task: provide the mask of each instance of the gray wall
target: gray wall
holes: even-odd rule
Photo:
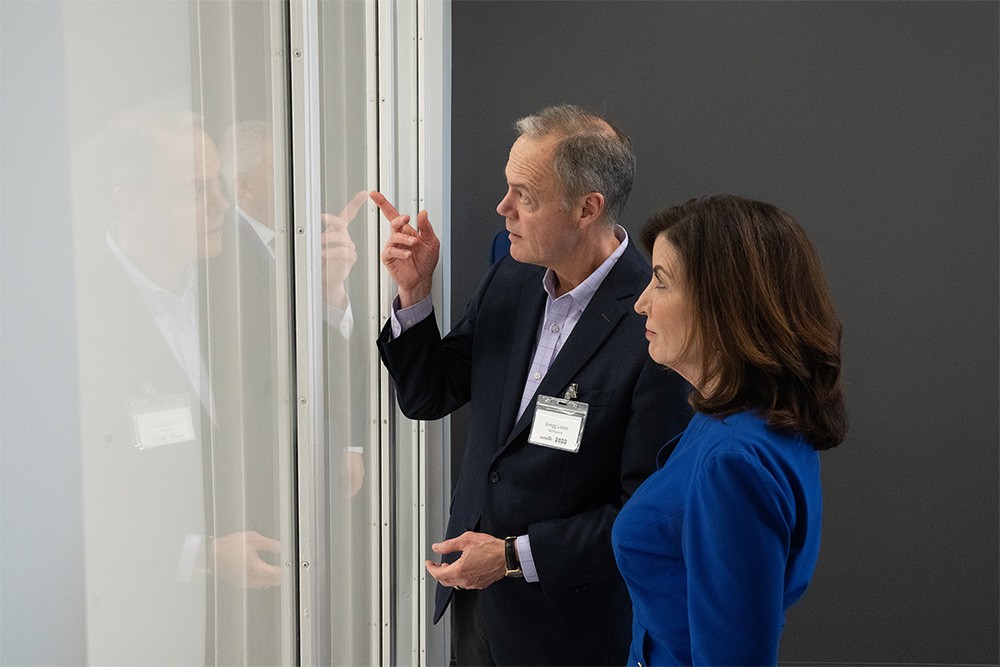
[[[0,586],[0,665],[35,665],[80,664],[86,660],[81,459],[77,428],[78,402],[76,368],[70,181],[66,100],[64,96],[62,24],[59,8],[52,3],[0,2],[0,165],[0,340]]]
[[[655,207],[725,190],[774,202],[788,209],[806,227],[822,253],[845,324],[844,347],[852,429],[842,448],[824,454],[825,521],[823,550],[812,588],[788,616],[781,660],[788,662],[1000,663],[998,651],[998,265],[998,7],[996,2],[693,3],[689,2],[505,2],[457,0],[453,6],[453,307],[458,317],[486,268],[488,243],[504,223],[494,210],[505,189],[503,170],[516,118],[551,103],[573,102],[609,115],[634,138],[640,171],[624,220],[633,232]],[[455,443],[464,442],[465,414],[454,418]]]

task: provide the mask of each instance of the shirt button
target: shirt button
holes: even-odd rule
[[[407,319],[406,322],[406,326],[409,327],[413,325],[413,320],[411,319]]]
[[[559,327],[558,324],[554,324],[550,326],[550,331],[554,333],[559,331]]]
[[[539,372],[535,372],[532,377],[534,378],[532,379],[538,380],[541,378],[541,374]]]
[[[490,471],[488,479],[493,483],[497,483],[498,482],[500,478],[499,474],[495,471]]]

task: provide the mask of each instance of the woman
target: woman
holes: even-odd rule
[[[815,249],[793,217],[775,206],[730,195],[719,195],[690,201],[652,216],[640,237],[652,257],[653,277],[634,309],[645,316],[650,357],[691,382],[694,418],[671,452],[672,443],[661,451],[658,470],[639,487],[620,512],[613,529],[614,553],[633,600],[633,636],[629,665],[692,664],[739,665],[776,664],[785,610],[802,596],[811,578],[819,551],[821,500],[818,451],[837,446],[845,436],[846,418],[840,374],[840,326]]]

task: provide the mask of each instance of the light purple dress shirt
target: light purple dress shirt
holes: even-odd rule
[[[612,268],[628,246],[629,240],[626,230],[617,224],[613,232],[620,243],[614,252],[589,276],[574,289],[559,297],[555,297],[555,272],[547,268],[542,281],[543,287],[547,294],[545,311],[537,332],[535,350],[523,392],[518,414],[518,420],[530,403],[539,385],[596,292]],[[392,304],[391,327],[394,338],[398,338],[401,334],[427,317],[434,311],[431,295],[408,308],[400,308],[398,295]],[[530,546],[529,535],[520,535],[517,539],[517,550],[525,580],[529,582],[539,581]]]

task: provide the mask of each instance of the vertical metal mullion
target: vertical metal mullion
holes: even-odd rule
[[[276,327],[275,348],[277,352],[275,385],[277,401],[277,431],[279,497],[283,508],[289,509],[289,520],[281,522],[281,544],[288,545],[291,552],[282,564],[289,573],[289,584],[282,587],[281,604],[281,655],[284,664],[295,664],[299,662],[298,627],[298,562],[296,492],[295,451],[295,428],[293,391],[295,372],[295,349],[292,337],[293,325],[293,283],[288,251],[290,215],[276,217],[275,317]],[[274,2],[270,4],[271,66],[272,91],[271,102],[272,136],[274,156],[289,155],[289,132],[291,117],[289,8],[287,3]],[[277,158],[274,162],[274,202],[285,202],[291,214],[291,203],[289,197],[290,165]]]
[[[390,448],[392,428],[390,421],[393,405],[388,374],[376,360],[372,365],[369,401],[372,428],[369,434],[370,451],[375,453],[375,487],[370,505],[369,523],[370,553],[376,556],[377,567],[371,569],[369,593],[373,603],[368,635],[372,664],[384,664],[391,653],[389,643],[390,552],[389,525],[383,518],[388,513]],[[380,25],[380,8],[377,2],[365,2],[366,54],[366,89],[368,93],[366,127],[367,183],[380,185],[383,175],[394,173],[394,169],[382,167],[381,158],[383,109],[381,96],[382,74],[378,57],[384,32]],[[374,341],[380,330],[380,326],[387,316],[385,295],[391,288],[379,261],[374,263],[368,272],[369,324],[369,339]],[[379,230],[369,236],[368,257],[377,258],[388,233],[380,213],[373,205],[367,205],[369,228]]]
[[[380,652],[380,664],[386,666],[394,663],[392,652],[393,614],[392,602],[395,585],[392,568],[394,549],[392,538],[392,498],[391,489],[393,458],[391,445],[396,445],[396,412],[388,374],[382,374],[380,384],[381,395],[385,398],[381,422],[383,436],[380,446],[380,467],[379,520],[380,552],[379,567],[382,584],[379,592],[380,626],[377,635]],[[396,100],[395,87],[397,50],[395,41],[396,17],[395,0],[377,0],[378,138],[379,190],[392,200],[398,198],[398,137],[396,121]],[[379,302],[382,322],[391,315],[391,302],[395,294],[395,284],[383,268]],[[381,219],[378,226],[380,241],[384,243],[388,236],[387,226]]]
[[[451,276],[450,226],[450,1],[437,2],[419,2],[416,24],[416,62],[418,175],[420,206],[432,212],[436,232],[441,241],[441,257],[433,288],[434,297],[442,317],[442,331],[448,331],[452,325],[449,288]],[[429,543],[444,537],[450,494],[450,459],[446,445],[449,441],[450,417],[439,421],[425,424],[422,430],[419,464],[418,516],[420,527],[416,548],[420,554],[429,553]],[[431,626],[429,615],[423,611],[433,607],[436,582],[421,567],[418,588],[420,613],[416,623],[419,634],[420,664],[442,664],[448,660],[449,628],[447,620],[436,628]]]
[[[382,492],[383,574],[388,584],[382,591],[384,664],[419,662],[419,624],[416,620],[422,611],[416,590],[422,571],[417,522],[420,472],[417,464],[422,438],[422,424],[402,419],[391,400],[387,379],[384,385],[387,411],[382,417],[383,427],[388,429],[382,449],[388,464],[383,469],[382,480],[388,487]],[[416,38],[417,1],[378,0],[379,138],[380,190],[403,211],[414,215],[419,206],[417,165]],[[388,317],[396,286],[383,270],[382,304],[384,317]],[[389,231],[383,220],[380,229]]]
[[[326,523],[327,491],[325,483],[326,458],[323,383],[323,349],[321,297],[319,229],[309,221],[320,220],[320,121],[318,10],[317,0],[303,0],[289,5],[291,105],[292,228],[289,235],[293,249],[295,348],[297,427],[296,433],[299,533],[298,545],[300,658],[302,664],[329,664],[329,637],[323,633],[332,624],[326,582],[329,533]]]
[[[419,208],[428,208],[426,192],[428,182],[424,159],[426,142],[424,110],[426,102],[426,82],[423,74],[427,63],[423,31],[426,25],[426,3],[419,3],[416,21],[416,56],[415,60],[417,126],[416,130],[418,189]],[[419,436],[418,467],[416,478],[417,522],[419,526],[415,540],[416,562],[420,562],[420,555],[428,552],[426,512],[426,486],[428,430],[424,423]],[[427,638],[425,606],[428,598],[425,592],[427,581],[427,572],[421,567],[416,583],[414,598],[417,602],[417,613],[414,617],[418,658],[416,664],[427,665]],[[446,307],[441,298],[442,294],[438,288],[441,272],[438,270],[433,291],[434,299],[442,308]],[[442,242],[442,253],[446,252],[447,246]],[[447,262],[439,262],[439,266],[446,266]],[[433,430],[440,430],[439,422]]]
[[[394,36],[397,46],[397,100],[396,111],[402,145],[406,150],[400,157],[398,167],[400,174],[409,176],[401,190],[407,190],[412,202],[408,208],[413,215],[415,226],[417,212],[425,207],[422,199],[423,179],[419,115],[420,93],[418,85],[419,58],[418,39],[418,18],[421,2],[412,1],[397,4],[400,15]],[[422,494],[428,424],[423,421],[412,421],[410,425],[410,442],[404,445],[413,465],[405,467],[410,473],[406,489],[407,497],[397,506],[409,508],[408,525],[414,526],[409,534],[410,543],[399,551],[406,554],[402,566],[407,574],[399,578],[400,586],[407,586],[406,595],[397,595],[395,601],[398,606],[408,599],[410,608],[405,616],[409,619],[408,638],[409,660],[403,660],[400,653],[399,661],[417,665],[422,664],[421,658],[422,650],[420,629],[423,612],[419,590],[424,577],[422,539],[424,524],[420,509]],[[434,294],[435,302],[441,304],[439,294]],[[404,629],[397,629],[398,636]]]

